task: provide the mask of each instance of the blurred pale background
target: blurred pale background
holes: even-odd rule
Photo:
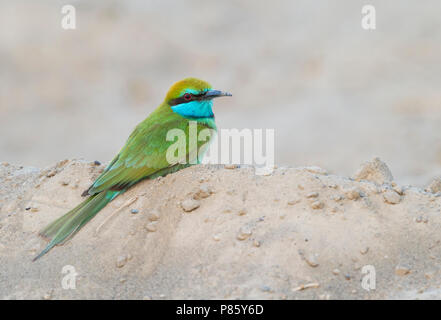
[[[318,165],[338,174],[352,174],[361,162],[378,155],[390,166],[398,182],[421,185],[441,172],[441,4],[440,0],[336,1],[244,1],[158,1],[0,1],[0,160],[22,165],[45,166],[61,159],[72,158],[107,161],[119,150],[135,125],[149,114],[162,100],[169,86],[183,77],[194,76],[208,80],[216,88],[233,92],[234,98],[215,101],[215,110],[218,126],[222,128],[275,128],[276,164],[293,166]],[[361,7],[365,4],[375,5],[377,15],[377,29],[369,32],[361,28]],[[77,30],[61,29],[61,6],[71,4],[76,7]]]

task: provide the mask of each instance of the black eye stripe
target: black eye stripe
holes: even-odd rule
[[[203,100],[204,95],[205,97],[206,92],[201,93],[196,95],[195,94],[191,94],[192,99],[187,100],[183,96],[170,100],[169,103],[170,106],[174,106],[180,104],[187,103],[193,101],[198,101]]]
[[[177,104],[187,103],[193,100],[187,100],[182,97],[178,97],[178,98],[173,99],[169,101],[169,105],[172,106],[179,105]]]

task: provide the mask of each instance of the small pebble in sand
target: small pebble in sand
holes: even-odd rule
[[[139,210],[137,209],[131,209],[131,211],[129,211],[133,214],[135,214],[139,213]]]
[[[430,279],[433,277],[433,273],[426,273],[425,272],[424,277],[429,280]]]
[[[301,202],[301,199],[299,198],[295,198],[293,199],[288,201],[287,204],[292,206],[293,205],[297,204],[297,203]]]
[[[400,195],[403,195],[404,194],[404,190],[403,187],[396,185],[392,187],[394,191]]]
[[[314,267],[320,266],[319,265],[319,263],[318,263],[316,255],[311,255],[313,254],[305,256],[305,260],[309,266]]]
[[[346,280],[351,280],[351,275],[349,274],[345,274],[344,276]]]
[[[395,274],[399,276],[403,276],[409,274],[411,270],[407,266],[401,265],[397,265],[399,266],[396,266],[395,270]]]
[[[319,194],[318,192],[311,192],[307,194],[306,193],[306,198],[316,198],[320,195]]]
[[[255,240],[253,242],[253,246],[256,247],[260,247],[261,245],[261,241]]]
[[[160,218],[160,214],[158,210],[157,209],[153,209],[153,210],[149,212],[148,217],[149,220],[152,221],[158,221]]]
[[[213,240],[216,241],[220,241],[220,236],[218,234],[214,234],[216,235],[213,235]]]
[[[208,197],[213,193],[213,188],[209,185],[206,183],[205,183],[201,185],[198,190],[195,194],[194,197],[196,200],[201,199],[203,199]]]
[[[340,270],[339,269],[335,269],[331,272],[335,275],[339,275],[340,274]]]
[[[197,200],[193,199],[185,199],[181,204],[182,209],[186,212],[190,212],[198,208],[199,208],[200,204],[201,203]]]
[[[320,209],[324,207],[324,203],[318,200],[314,201],[310,204],[311,208],[317,210],[315,209]]]
[[[304,254],[306,253],[302,250],[299,250],[298,252],[301,257],[308,265],[312,267],[316,267],[320,265],[319,264],[317,260],[317,255],[315,254]]]
[[[345,197],[350,200],[356,200],[360,198],[360,190],[358,188],[354,187],[345,191]]]
[[[157,230],[156,223],[154,222],[150,222],[152,223],[149,223],[145,225],[145,229],[150,232],[156,232]]]
[[[226,169],[236,169],[237,167],[237,165],[235,164],[227,164],[223,167]]]
[[[391,204],[397,204],[401,201],[401,197],[396,191],[389,189],[384,192],[383,197],[385,202]]]
[[[33,207],[29,210],[32,212],[38,212],[39,210],[39,208],[37,207]]]
[[[345,198],[341,195],[333,195],[329,198],[332,200],[338,202],[343,200]]]
[[[63,180],[60,182],[62,186],[68,186],[70,182],[69,180]]]
[[[101,164],[101,162],[97,160],[96,160],[92,163],[96,166],[100,166]]]
[[[369,247],[364,247],[364,248],[360,250],[360,253],[363,255],[367,254],[369,250]]]
[[[339,208],[336,206],[335,206],[331,208],[331,213],[335,213],[339,212]]]
[[[252,234],[252,231],[250,227],[244,226],[245,227],[241,227],[238,234],[237,235],[237,239],[241,241],[248,239]]]
[[[418,289],[417,293],[418,292],[420,294],[424,293],[429,287],[430,286],[428,286]]]
[[[46,177],[50,178],[51,177],[55,176],[57,174],[57,170],[55,169],[53,169],[49,171],[46,175]]]
[[[247,214],[247,210],[246,208],[242,208],[238,211],[238,215],[241,216],[243,216]]]
[[[233,212],[233,208],[231,206],[227,205],[227,207],[226,205],[222,211],[224,213],[231,213]]]
[[[52,297],[51,293],[46,293],[43,297],[44,300],[51,300],[52,298]]]
[[[116,267],[119,268],[121,268],[125,266],[125,265],[129,259],[130,258],[126,255],[120,255],[122,256],[118,256],[116,263]]]
[[[272,289],[268,286],[264,285],[260,287],[260,290],[264,292],[272,292]]]

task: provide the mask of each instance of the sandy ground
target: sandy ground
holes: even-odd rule
[[[85,161],[67,160],[45,169],[16,166],[4,163],[0,168],[0,299],[76,299],[80,298],[139,299],[215,298],[226,299],[359,299],[440,298],[441,211],[440,184],[436,181],[424,190],[416,187],[396,185],[386,164],[377,159],[365,163],[351,178],[329,174],[319,167],[279,168],[270,176],[256,176],[252,168],[229,168],[198,165],[158,179],[142,182],[112,202],[72,239],[35,263],[30,261],[46,243],[36,235],[39,229],[81,201],[80,194],[100,172],[104,166]],[[376,290],[365,291],[362,286],[363,266],[373,266],[376,276]],[[66,265],[73,266],[77,274],[76,289],[62,289],[63,269]]]

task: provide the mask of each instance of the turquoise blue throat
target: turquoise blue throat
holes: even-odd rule
[[[174,112],[184,117],[191,118],[212,118],[214,115],[212,109],[213,104],[212,100],[203,100],[201,101],[193,101],[186,103],[181,104],[171,107]]]

